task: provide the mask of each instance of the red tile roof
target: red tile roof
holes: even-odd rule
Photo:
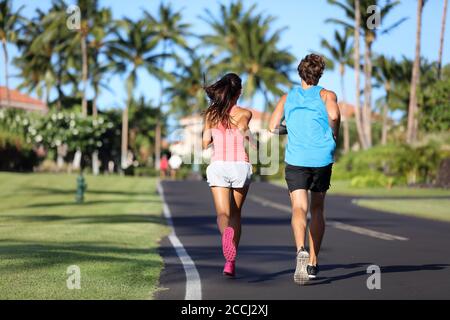
[[[40,100],[21,93],[17,90],[9,89],[10,97],[11,107],[19,108],[28,110],[32,110],[44,112],[48,112],[48,108],[46,104]],[[4,86],[0,86],[0,106],[6,106],[8,102],[7,92],[7,88]]]

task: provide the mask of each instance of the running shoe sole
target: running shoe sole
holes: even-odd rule
[[[235,261],[236,255],[236,248],[233,242],[234,238],[234,232],[233,228],[229,227],[227,227],[224,231],[222,238],[222,244],[223,254],[227,262],[228,261]]]
[[[297,255],[297,257],[296,262],[297,260],[296,269],[294,275],[294,282],[298,284],[303,285],[307,283],[310,278],[307,272],[307,265],[309,261],[309,256],[308,252],[304,251],[300,251]]]

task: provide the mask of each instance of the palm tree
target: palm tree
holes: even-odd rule
[[[441,72],[442,66],[442,60],[444,41],[445,28],[446,22],[447,8],[448,4],[448,0],[444,0],[444,5],[442,19],[441,25],[440,42],[439,52],[438,61],[438,79],[442,78]]]
[[[50,92],[56,81],[55,76],[55,69],[51,62],[54,51],[50,43],[47,43],[45,47],[42,47],[37,50],[32,50],[33,44],[38,37],[46,31],[42,22],[45,15],[41,10],[36,11],[37,16],[25,24],[21,29],[21,34],[17,40],[17,46],[21,54],[14,59],[14,63],[20,71],[20,77],[22,81],[18,88],[21,89],[26,89],[30,92],[36,90],[38,96],[47,104],[49,104]]]
[[[27,25],[25,29],[25,48],[24,54],[33,55],[43,55],[48,58],[49,68],[53,76],[57,93],[56,105],[59,110],[62,106],[62,101],[65,96],[62,88],[67,85],[71,85],[76,89],[78,82],[76,75],[73,70],[74,70],[80,55],[77,50],[78,46],[72,42],[73,34],[66,26],[66,17],[65,13],[66,5],[63,0],[53,2],[51,9],[45,13],[39,10],[37,18],[33,19],[34,25]]]
[[[105,75],[112,71],[113,65],[108,62],[100,62],[100,56],[104,56],[107,57],[108,48],[111,43],[107,40],[107,36],[111,33],[113,25],[112,20],[112,14],[110,9],[102,9],[95,12],[93,17],[94,23],[91,32],[91,37],[87,43],[88,47],[92,52],[90,53],[91,59],[90,67],[92,84],[94,91],[94,96],[92,102],[92,113],[95,118],[98,114],[97,105],[97,101],[100,91],[100,87],[108,88],[108,86],[102,81]]]
[[[202,80],[201,80],[211,67],[212,62],[210,57],[198,57],[193,54],[188,62],[181,59],[177,59],[178,61],[176,71],[172,72],[172,81],[170,81],[170,85],[165,90],[169,99],[171,102],[171,113],[180,117],[192,114],[199,114],[207,105],[206,97],[204,93]]]
[[[77,4],[80,9],[80,17],[81,15],[80,27],[77,33],[77,35],[73,40],[80,45],[82,62],[82,89],[81,93],[82,101],[82,114],[86,117],[88,112],[87,107],[87,101],[86,92],[88,83],[89,75],[89,61],[88,42],[92,32],[95,27],[100,28],[95,24],[102,21],[97,18],[102,13],[99,13],[98,4],[98,0],[78,0]]]
[[[254,6],[243,12],[242,2],[238,1],[228,7],[221,6],[221,17],[215,18],[207,11],[208,16],[203,18],[215,32],[202,37],[206,45],[214,49],[213,53],[217,60],[213,71],[221,73],[227,70],[240,70],[245,79],[244,97],[252,99],[257,92],[262,93],[266,102],[265,111],[269,108],[269,95],[280,95],[284,92],[281,86],[286,87],[290,85],[289,73],[292,69],[292,64],[295,59],[287,50],[278,48],[281,33],[284,29],[280,29],[270,32],[274,18],[270,16],[264,17],[260,14],[253,14]]]
[[[413,65],[411,80],[409,101],[408,112],[408,120],[406,141],[409,143],[414,143],[417,137],[418,123],[417,115],[418,111],[417,102],[417,85],[420,80],[420,62],[421,40],[421,35],[422,15],[424,3],[424,0],[418,0],[417,5],[416,37],[415,58]]]
[[[339,72],[341,80],[341,86],[342,98],[341,103],[347,103],[345,91],[345,82],[344,84],[345,69],[346,65],[351,64],[351,56],[353,52],[352,45],[349,40],[348,32],[341,34],[335,31],[334,36],[334,43],[332,44],[325,39],[323,39],[321,43],[322,47],[328,51],[329,60],[334,61],[338,64],[339,68]],[[347,153],[350,149],[349,124],[346,118],[346,114],[347,110],[346,109],[342,112],[342,116],[344,131],[344,153]]]
[[[14,43],[17,39],[17,32],[20,22],[24,20],[20,13],[24,6],[22,6],[14,12],[12,6],[12,1],[8,0],[0,0],[0,39],[2,46],[4,57],[5,78],[5,82],[7,97],[7,104],[10,105],[11,101],[9,87],[9,76],[8,67],[9,61],[7,45],[9,43]]]
[[[365,143],[365,147],[368,148],[372,146],[371,117],[372,111],[371,107],[372,93],[372,50],[373,44],[379,34],[383,35],[388,33],[397,27],[407,19],[402,17],[390,26],[382,29],[377,26],[372,26],[367,22],[372,20],[373,13],[367,9],[371,6],[376,5],[379,9],[380,16],[384,19],[401,1],[395,1],[385,0],[382,5],[381,0],[360,0],[356,1],[352,0],[328,0],[328,2],[344,10],[347,18],[355,22],[356,12],[356,2],[360,5],[359,11],[360,19],[358,28],[364,37],[365,48],[364,51],[364,73],[365,77],[364,94],[364,102],[362,116],[362,124]],[[355,31],[356,25],[340,19],[332,18],[326,21],[342,25],[348,29]]]
[[[359,26],[361,25],[360,2],[359,0],[355,0],[355,5],[354,24],[353,28],[354,38],[354,58],[353,56],[354,63],[356,92],[355,103],[355,121],[359,140],[363,149],[367,148],[366,138],[364,134],[364,128],[363,119],[361,115],[360,102],[360,35]],[[348,29],[351,30],[351,28]]]
[[[159,19],[150,14],[148,11],[144,11],[144,15],[150,22],[150,26],[158,39],[162,42],[162,52],[163,56],[161,60],[160,70],[166,72],[165,67],[166,57],[169,52],[172,56],[174,53],[175,46],[187,49],[188,47],[184,37],[189,36],[189,30],[190,24],[184,23],[182,20],[182,16],[181,11],[174,11],[171,4],[164,5],[162,2],[158,9],[158,15]],[[156,126],[155,161],[155,168],[159,169],[160,156],[161,150],[161,124],[158,118]],[[159,109],[163,108],[164,86],[164,78],[160,76],[160,92]]]
[[[138,70],[145,68],[150,74],[160,76],[164,75],[159,68],[159,61],[163,55],[159,53],[155,53],[159,42],[157,37],[151,31],[148,27],[146,19],[142,19],[135,22],[127,18],[125,18],[117,23],[117,27],[113,31],[115,38],[111,45],[109,54],[111,58],[117,65],[117,69],[127,74],[126,84],[127,100],[126,105],[123,111],[122,122],[122,133],[121,162],[122,168],[127,168],[128,138],[128,109],[131,102],[134,88],[138,80]]]
[[[394,58],[387,58],[383,55],[381,55],[375,59],[375,77],[377,80],[383,87],[385,91],[385,95],[383,100],[382,115],[382,125],[381,144],[384,145],[387,143],[388,121],[389,100],[392,86],[392,82],[395,81],[396,77],[399,72],[399,67],[397,63]]]

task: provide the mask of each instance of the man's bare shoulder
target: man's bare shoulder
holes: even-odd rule
[[[321,98],[325,101],[330,100],[336,102],[337,102],[337,97],[336,93],[330,90],[324,89],[323,88],[320,92]]]

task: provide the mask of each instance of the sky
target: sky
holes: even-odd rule
[[[311,52],[323,52],[320,44],[322,37],[332,41],[334,30],[340,27],[324,22],[329,18],[344,18],[344,14],[340,9],[328,4],[326,0],[244,0],[244,4],[248,7],[253,3],[257,3],[257,11],[275,16],[274,29],[288,27],[281,37],[279,48],[287,48],[298,60],[293,67],[294,71],[301,58]],[[404,56],[414,59],[417,4],[415,0],[402,0],[400,5],[395,8],[387,17],[381,17],[381,29],[404,17],[408,18],[404,23],[390,33],[378,37],[373,47],[374,53],[380,53],[397,58]],[[422,23],[422,56],[430,60],[437,60],[439,45],[441,19],[444,0],[429,0],[424,8]],[[218,12],[219,4],[232,2],[227,0],[178,0],[166,1],[162,2],[171,2],[175,8],[182,10],[184,20],[192,25],[192,33],[200,35],[209,30],[208,25],[199,18],[208,7],[214,14]],[[114,18],[128,17],[136,19],[142,16],[143,8],[155,14],[161,0],[99,0],[100,7],[110,7]],[[99,98],[99,108],[120,108],[124,106],[126,97],[123,77],[114,76],[108,81],[111,91],[103,90]],[[159,101],[159,83],[143,71],[139,75],[139,81],[134,93],[136,97],[143,95],[155,102]],[[46,11],[51,5],[51,0],[13,0],[14,8],[25,6],[22,12],[26,17],[31,18],[37,8]],[[340,79],[337,70],[326,70],[319,85],[336,92],[341,97]],[[353,102],[355,95],[354,75],[353,70],[348,69],[345,77],[347,101]],[[447,17],[443,63],[450,63],[450,17]],[[257,96],[252,107],[260,110],[264,108],[262,96]],[[8,48],[11,60],[19,54],[12,44]],[[14,76],[10,81],[10,86],[14,88],[20,84],[21,80]],[[2,62],[0,69],[0,83],[4,86],[4,67]],[[374,100],[383,94],[382,89],[374,89]],[[18,70],[14,66],[10,66],[11,75],[17,74]],[[292,79],[298,80],[296,72],[292,71]],[[240,101],[241,105],[249,106],[247,101]],[[92,98],[93,92],[88,90],[88,98]],[[76,1],[66,1],[71,4]],[[240,70],[231,70],[238,73]]]

